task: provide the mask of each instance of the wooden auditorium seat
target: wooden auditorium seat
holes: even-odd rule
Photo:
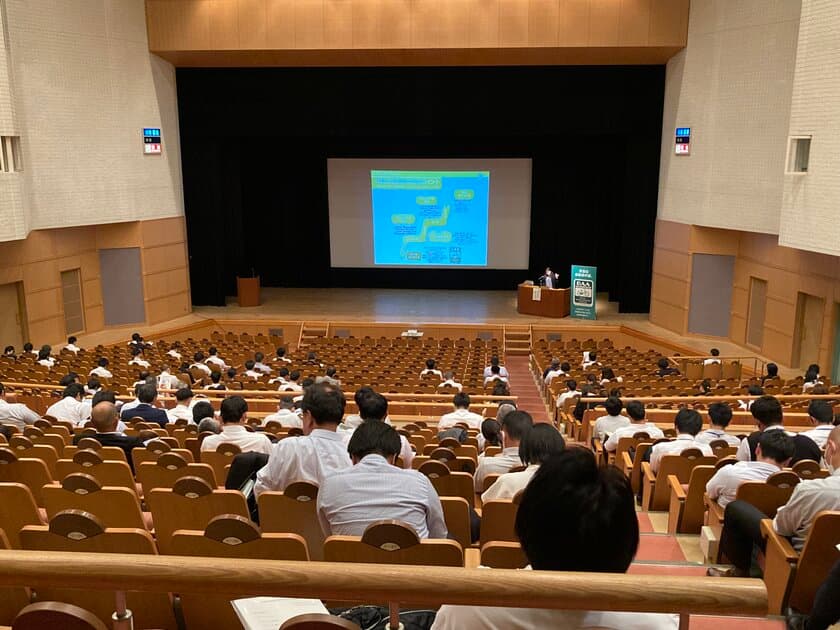
[[[361,537],[351,536],[329,536],[324,543],[324,559],[329,562],[349,562],[385,564],[447,566],[464,567],[464,554],[460,545],[453,540],[419,539],[413,528],[406,524],[398,521],[379,521],[368,526]]]
[[[822,469],[819,463],[813,460],[806,460],[799,460],[792,468],[792,471],[796,474],[803,480],[826,478],[830,475],[829,471],[826,469]]]
[[[833,566],[840,558],[840,553],[837,548],[840,525],[840,511],[822,511],[816,517],[801,552],[795,551],[788,540],[775,532],[771,520],[763,520],[761,526],[763,534],[767,540],[765,555],[764,580],[767,587],[769,602],[769,614],[784,614],[788,607],[805,615],[810,612],[816,591],[825,579]]]
[[[37,506],[30,489],[22,483],[0,483],[0,530],[4,530],[10,549],[21,549],[19,533],[22,528],[28,525],[43,525],[45,521],[42,517],[42,511]]]
[[[144,529],[120,528],[107,528],[94,516],[79,510],[67,510],[56,515],[47,526],[27,526],[19,533],[23,549],[38,551],[64,551],[152,555],[157,555],[157,550],[151,534]],[[127,607],[133,611],[136,626],[140,628],[163,628],[167,630],[177,630],[177,624],[173,612],[171,596],[167,593],[126,592]],[[91,611],[102,621],[109,623],[115,607],[114,593],[85,589],[84,575],[79,575],[79,589],[43,588],[36,589],[36,598],[40,601],[58,601],[72,604]]]
[[[323,613],[309,613],[307,614],[298,615],[287,620],[280,626],[279,630],[358,630],[358,625],[346,619]]]
[[[635,454],[631,460],[629,453],[623,453],[622,460],[616,460],[618,466],[622,468],[629,479],[634,494],[637,495],[641,492],[642,482],[642,466],[647,451],[653,446],[653,442],[641,442],[637,444]]]
[[[465,549],[469,548],[472,544],[471,535],[469,504],[466,500],[461,497],[440,497],[444,517],[449,537],[455,540]]]
[[[148,442],[144,448],[136,448],[132,449],[132,457],[135,469],[136,471],[142,463],[149,462],[153,463],[157,462],[159,457],[165,453],[174,453],[179,455],[189,463],[194,461],[192,453],[188,450],[172,446],[161,439],[156,439]]]
[[[209,464],[214,471],[216,479],[220,486],[224,486],[227,476],[229,468],[234,456],[241,453],[241,449],[235,444],[222,442],[214,451],[200,451],[200,462]]]
[[[148,461],[135,466],[137,482],[141,485],[147,503],[151,503],[151,491],[156,488],[170,489],[180,479],[188,476],[201,478],[214,489],[218,486],[213,469],[206,463],[190,463],[178,449],[161,454],[154,462]]]
[[[519,542],[492,541],[482,545],[481,549],[480,562],[481,566],[492,568],[505,569],[521,569],[528,565],[528,561]]]
[[[108,486],[128,488],[137,493],[137,487],[132,473],[127,463],[120,461],[106,461],[100,456],[98,451],[88,450],[80,450],[75,453],[72,459],[60,459],[57,463],[57,477],[59,481],[74,473],[83,473],[94,477],[103,486]]]
[[[0,625],[11,625],[13,621],[20,611],[30,603],[30,593],[28,589],[22,586],[13,586],[11,587],[0,587]],[[0,554],[3,550],[7,550],[12,548],[6,535],[3,529],[0,527]]]
[[[184,477],[175,482],[171,489],[156,488],[151,491],[150,507],[154,522],[158,548],[162,554],[171,554],[170,546],[172,535],[178,530],[182,529],[203,531],[212,519],[222,514],[231,514],[249,518],[248,504],[240,491],[217,489],[198,477]]]
[[[46,601],[28,605],[23,608],[11,623],[11,630],[45,630],[58,627],[62,630],[108,630],[109,626],[107,626],[93,613],[80,607],[61,602]]]
[[[707,465],[695,466],[691,471],[688,483],[683,485],[674,474],[668,477],[671,492],[670,497],[668,527],[668,534],[699,534],[704,523],[705,511],[706,511],[704,499],[707,484],[716,471],[715,466]]]
[[[52,482],[52,478],[46,465],[41,459],[18,458],[10,448],[0,448],[0,482],[17,483],[28,487],[37,505],[43,507],[42,486]]]
[[[284,492],[268,491],[261,493],[257,500],[260,518],[260,527],[264,533],[293,533],[302,536],[307,544],[310,558],[314,560],[323,560],[323,547],[325,536],[317,516],[316,507],[318,487],[310,482],[296,481],[289,484]]]
[[[701,450],[694,448],[689,448],[678,454],[671,454],[663,456],[657,473],[653,473],[649,462],[642,462],[642,490],[643,494],[642,505],[643,510],[650,511],[658,511],[667,510],[669,506],[670,490],[669,477],[673,475],[682,483],[688,483],[692,469],[699,465],[713,465],[716,461],[715,456],[703,456]]]
[[[800,482],[800,478],[790,471],[780,471],[771,475],[764,481],[750,481],[742,483],[738,488],[736,495],[736,500],[742,500],[754,505],[757,509],[771,518],[775,517],[777,510],[789,500],[796,485]],[[723,523],[725,509],[706,495],[704,499],[708,510],[707,523],[711,525]]]
[[[56,472],[56,463],[58,459],[58,455],[53,445],[45,444],[35,444],[27,437],[20,435],[14,435],[9,442],[9,448],[14,451],[18,458],[24,458],[39,459],[45,463],[50,474],[54,479]]]
[[[440,497],[451,496],[464,498],[470,505],[474,500],[474,483],[472,474],[465,472],[454,472],[446,465],[436,460],[430,460],[425,462],[419,467],[419,471],[428,477]]]
[[[309,561],[305,539],[296,534],[261,533],[259,528],[245,517],[227,514],[214,517],[207,525],[204,531],[178,530],[172,535],[170,549],[172,555],[296,561]],[[229,600],[248,596],[247,585],[243,585],[243,591],[236,593],[215,593],[211,596],[182,593],[180,598],[187,628],[239,628],[239,620]]]
[[[482,546],[489,542],[518,542],[518,538],[515,532],[515,524],[517,512],[521,500],[522,490],[511,499],[496,499],[488,501],[482,505],[482,515],[480,541]]]
[[[150,529],[149,524],[144,518],[136,492],[128,488],[103,486],[92,476],[82,473],[73,473],[64,478],[61,482],[46,485],[43,489],[44,507],[49,521],[59,513],[68,510],[81,510],[97,517],[107,528],[127,528]]]

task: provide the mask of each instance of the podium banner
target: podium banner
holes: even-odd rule
[[[571,280],[570,285],[572,290],[570,316],[574,318],[596,320],[596,286],[597,268],[589,266],[571,265]]]

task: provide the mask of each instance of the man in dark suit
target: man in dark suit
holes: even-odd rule
[[[121,419],[125,421],[135,417],[143,418],[144,421],[158,423],[162,429],[168,424],[168,416],[164,410],[154,407],[152,403],[154,402],[157,396],[157,389],[155,385],[150,383],[146,383],[137,387],[137,397],[140,402],[140,404],[122,412]]]
[[[543,276],[539,280],[540,285],[544,286],[548,288],[560,288],[559,279],[556,273],[553,272],[550,267],[547,267]]]
[[[128,464],[134,473],[132,453],[132,448],[141,448],[145,446],[144,438],[127,436],[117,431],[119,416],[115,403],[104,401],[95,405],[91,412],[91,420],[97,433],[93,435],[78,434],[74,436],[73,443],[77,444],[82,438],[91,437],[99,442],[104,446],[116,446],[124,450]]]

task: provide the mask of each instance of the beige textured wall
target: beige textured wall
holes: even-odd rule
[[[140,247],[144,286],[146,324],[153,325],[191,312],[186,246],[185,226],[183,216],[169,219],[32,231],[26,239],[0,243],[0,284],[22,281],[25,297],[29,338],[35,345],[61,343],[65,337],[60,276],[62,271],[80,267],[85,318],[85,333],[104,329],[104,316],[100,282],[99,249],[118,247]]]
[[[13,176],[0,173],[0,202],[14,201],[12,225],[0,221],[0,241],[25,237],[28,230],[142,220],[183,215],[183,204],[174,67],[148,52],[144,0],[5,0],[8,38],[8,57],[0,51],[0,124],[4,123],[4,92],[14,105],[16,127],[22,138],[24,172]],[[162,127],[164,151],[162,156],[143,156],[141,132],[143,127]],[[4,79],[4,60],[9,72]],[[13,177],[20,180],[16,186],[11,183]]]
[[[806,175],[785,175],[784,190],[779,237],[780,244],[830,254],[840,254],[840,145],[840,47],[840,3],[835,0],[802,0],[802,8],[790,120],[790,135],[812,135],[809,170]]]
[[[687,47],[667,63],[660,176],[659,219],[683,223],[778,234],[782,195],[784,164],[796,54],[800,0],[691,0]],[[692,127],[691,156],[674,155],[674,134],[676,127]]]

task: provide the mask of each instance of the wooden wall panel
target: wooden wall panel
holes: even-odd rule
[[[688,0],[484,0],[146,0],[149,49],[177,65],[205,66],[254,65],[346,65],[348,51],[365,51],[367,55],[353,60],[355,65],[389,65],[406,62],[404,58],[395,58],[389,51],[441,51],[442,57],[425,57],[425,61],[436,65],[525,64],[581,64],[663,63],[686,43]],[[277,56],[276,52],[317,51],[317,56],[287,54]],[[545,55],[552,50],[568,53]]]

